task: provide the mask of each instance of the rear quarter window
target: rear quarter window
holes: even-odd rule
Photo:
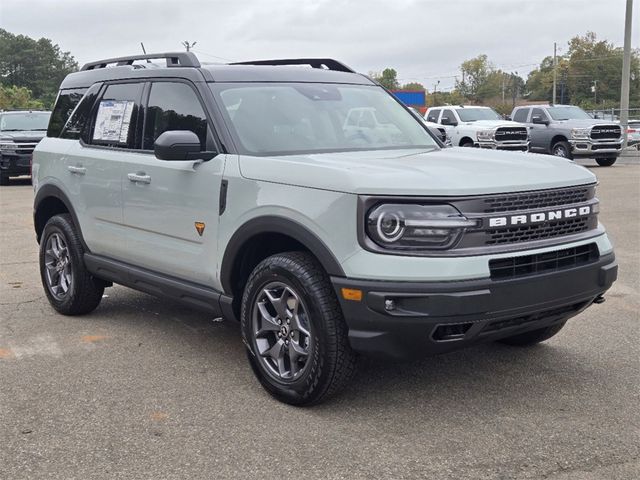
[[[76,89],[68,89],[60,91],[51,116],[47,132],[47,137],[59,137],[65,125],[71,114],[84,95],[87,89],[85,88],[80,88]]]

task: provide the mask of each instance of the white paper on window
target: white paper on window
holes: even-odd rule
[[[119,143],[126,143],[127,141],[134,105],[134,101],[118,100],[102,100],[99,105],[93,137],[94,140]]]

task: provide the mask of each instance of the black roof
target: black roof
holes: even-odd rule
[[[142,79],[152,77],[183,78],[196,82],[295,82],[336,83],[374,85],[373,81],[364,75],[355,72],[345,65],[333,59],[319,58],[265,60],[228,64],[216,64],[202,65],[191,51],[173,53],[155,54],[121,57],[92,62],[83,66],[80,72],[69,74],[62,83],[60,89],[85,88],[99,81],[130,79]],[[166,65],[151,63],[133,64],[136,60],[166,59]]]

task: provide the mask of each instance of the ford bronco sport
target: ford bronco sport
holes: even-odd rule
[[[449,351],[481,342],[500,341],[513,345],[531,345],[556,335],[568,319],[601,300],[618,273],[612,246],[598,218],[595,176],[585,168],[556,157],[525,158],[518,153],[440,147],[432,133],[388,92],[368,78],[331,59],[291,59],[202,66],[191,52],[108,59],[86,65],[63,81],[46,138],[37,146],[33,168],[35,193],[34,218],[44,290],[53,308],[65,315],[88,314],[100,304],[104,289],[114,283],[176,300],[238,321],[251,367],[266,390],[280,400],[297,405],[318,403],[345,385],[354,372],[357,353],[403,358]],[[349,125],[354,111],[375,111],[380,123]],[[165,58],[166,67],[136,61]]]
[[[528,125],[531,142],[530,147],[531,152],[546,153],[570,159],[579,158],[594,158],[600,166],[610,166],[614,164],[622,150],[623,139],[620,125],[593,118],[579,107],[568,105],[538,105],[517,107],[512,111],[512,119]]]

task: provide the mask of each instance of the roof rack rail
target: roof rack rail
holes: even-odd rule
[[[171,53],[164,53],[152,54],[136,55],[106,59],[88,63],[82,66],[81,71],[92,70],[101,68],[105,68],[110,64],[115,64],[118,66],[132,65],[134,61],[141,60],[162,59],[166,59],[167,67],[192,67],[199,68],[201,64],[193,52],[173,52]]]
[[[324,68],[331,70],[352,73],[356,73],[353,69],[336,60],[327,58],[300,58],[298,59],[277,59],[269,60],[247,61],[230,63],[230,65],[262,65],[275,66],[298,65],[308,65],[314,68],[320,69]]]

